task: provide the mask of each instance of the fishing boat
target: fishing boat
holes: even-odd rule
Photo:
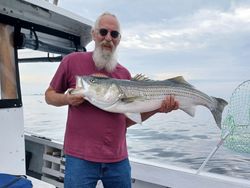
[[[63,150],[63,143],[52,139],[24,132],[24,116],[23,109],[21,85],[20,80],[19,63],[31,62],[29,63],[60,61],[64,55],[74,51],[86,51],[86,46],[91,40],[90,34],[92,22],[75,14],[57,6],[58,1],[55,0],[52,2],[40,0],[1,0],[0,3],[0,102],[0,149],[1,153],[0,158],[0,173],[19,175],[25,175],[32,181],[33,187],[57,187],[62,188],[64,179],[65,161]],[[132,176],[132,184],[133,188],[217,188],[250,188],[250,181],[246,179],[235,178],[222,175],[205,172],[201,172],[197,173],[197,170],[184,168],[168,165],[161,165],[146,161],[131,158]],[[18,52],[23,49],[31,49],[35,51],[44,52],[47,54],[39,57],[28,57],[20,58]],[[101,182],[98,182],[97,188],[102,188]]]

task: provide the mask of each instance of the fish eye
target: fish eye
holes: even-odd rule
[[[90,78],[90,80],[88,80],[92,83],[95,83],[95,79],[94,78]]]

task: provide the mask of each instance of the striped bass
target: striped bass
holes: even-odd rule
[[[188,114],[193,117],[195,114],[195,106],[200,105],[207,107],[211,112],[218,127],[221,128],[222,113],[225,107],[228,103],[223,99],[210,96],[196,89],[181,76],[159,81],[145,79],[140,76],[131,80],[126,80],[95,76],[76,76],[76,88],[70,91],[70,94],[80,94],[93,105],[105,111],[124,114],[129,118],[137,123],[141,123],[141,117],[140,113],[152,111],[158,109],[167,95],[172,95],[179,104],[179,108]]]

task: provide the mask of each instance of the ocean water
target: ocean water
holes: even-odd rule
[[[202,163],[219,141],[221,137],[221,130],[217,127],[209,110],[203,107],[198,107],[196,111],[195,117],[191,117],[180,110],[165,114],[156,114],[141,125],[135,125],[129,128],[127,132],[127,143],[129,150],[129,156],[132,158],[141,159],[160,164],[167,164],[194,169],[198,169]],[[51,138],[63,142],[63,138],[65,129],[65,123],[67,115],[67,107],[56,107],[48,105],[45,103],[43,94],[24,94],[22,99],[24,108],[25,131],[34,134]],[[209,161],[203,170],[204,171],[227,175],[232,177],[236,177],[248,179],[250,178],[250,154],[238,153],[221,146],[214,156]]]

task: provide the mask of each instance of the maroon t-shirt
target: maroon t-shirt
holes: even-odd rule
[[[68,114],[67,123],[64,141],[64,153],[70,155],[87,160],[97,162],[114,162],[122,160],[128,157],[126,141],[126,118],[124,114],[106,112],[94,106],[87,101],[83,101],[85,102],[78,107],[68,106]],[[75,76],[88,75],[99,73],[107,75],[109,77],[120,79],[131,79],[131,76],[128,70],[119,64],[113,72],[109,73],[104,70],[97,70],[92,59],[92,52],[75,52],[64,57],[53,78],[50,84],[51,87],[60,93],[64,93],[69,88],[74,88],[76,83]]]

